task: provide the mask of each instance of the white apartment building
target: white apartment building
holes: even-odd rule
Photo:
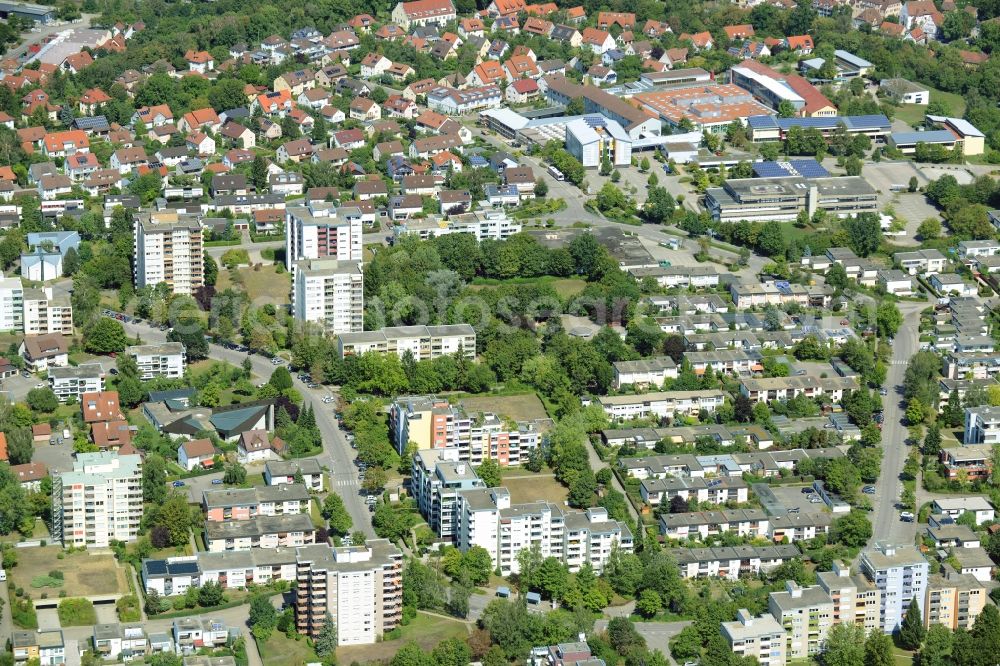
[[[490,554],[494,565],[506,576],[520,572],[517,557],[521,550],[537,545],[543,558],[551,556],[558,559],[574,572],[588,562],[600,574],[614,547],[631,553],[633,547],[632,534],[626,524],[609,518],[605,509],[597,507],[582,511],[567,511],[555,504],[542,501],[525,504],[512,505],[507,488],[476,488],[459,492],[458,526],[455,537],[457,547],[464,552],[474,546],[484,547]]]
[[[873,546],[862,553],[860,564],[861,570],[873,582],[880,592],[882,630],[886,633],[891,633],[898,629],[902,622],[905,611],[913,598],[923,601],[928,580],[929,563],[913,545],[896,545],[877,541]]]
[[[773,616],[765,614],[758,618],[754,618],[747,609],[739,609],[736,621],[721,623],[722,633],[734,654],[754,658],[762,666],[784,666],[786,662],[786,639],[784,629]]]
[[[1000,407],[983,406],[972,408],[966,408],[964,423],[964,437],[963,441],[964,445],[977,444],[991,445],[1000,443]]]
[[[455,354],[461,352],[467,359],[474,360],[476,352],[476,332],[470,324],[456,324],[454,325],[408,326],[386,327],[376,330],[338,334],[338,351],[340,358],[371,352],[382,353],[396,353],[401,359],[408,350],[415,360],[426,360]]]
[[[694,391],[666,391],[632,395],[602,396],[594,398],[602,407],[607,415],[613,419],[626,420],[634,418],[673,418],[678,415],[687,416],[696,416],[703,410],[713,412],[724,404],[725,394],[718,390],[696,390]]]
[[[21,331],[23,327],[23,301],[24,291],[20,277],[3,277],[0,272],[0,330]]]
[[[297,583],[295,590],[295,614],[298,633],[317,636],[328,617],[337,625],[338,645],[373,644],[398,625],[402,616],[402,552],[387,539],[369,540],[365,546],[353,546],[333,548],[323,543],[296,549]]]
[[[186,361],[186,350],[183,344],[178,342],[166,342],[158,345],[138,345],[127,347],[127,353],[135,358],[140,374],[140,378],[144,381],[158,377],[173,378],[183,377]]]
[[[829,401],[838,402],[842,400],[844,393],[859,389],[857,378],[836,376],[820,377],[806,375],[800,376],[761,378],[744,378],[740,380],[740,392],[749,398],[752,404],[763,401],[768,402],[775,400],[788,400],[801,395],[811,398],[823,396]]]
[[[344,262],[362,262],[362,212],[356,207],[337,207],[333,202],[317,201],[304,206],[289,206],[285,210],[286,248],[286,260],[294,271],[298,261],[312,259],[333,259]]]
[[[793,545],[756,546],[742,545],[744,546],[697,548],[676,548],[669,551],[678,562],[682,578],[688,579],[714,577],[737,581],[742,576],[753,576],[762,571],[770,571],[788,561],[801,559],[801,550]]]
[[[73,312],[69,297],[62,295],[54,296],[51,286],[41,289],[24,289],[23,294],[23,322],[25,335],[37,335],[54,334],[73,335]]]
[[[240,589],[252,584],[266,585],[274,581],[296,581],[296,549],[279,547],[272,549],[256,549],[218,553],[201,552],[190,556],[177,556],[164,559],[143,559],[140,573],[144,589],[148,592],[155,591],[162,596],[184,595],[191,586],[198,587],[209,581],[216,582],[225,589]]]
[[[686,501],[695,500],[701,503],[720,505],[730,502],[744,503],[748,501],[749,487],[741,477],[703,478],[687,478],[667,477],[643,479],[640,485],[640,495],[646,503],[654,506],[669,502],[675,497],[680,497]]]
[[[137,289],[149,285],[154,286],[160,283],[166,283],[173,293],[191,295],[204,284],[203,230],[196,216],[183,215],[172,212],[154,212],[137,218],[135,224],[135,284]]]
[[[397,399],[390,408],[390,436],[401,455],[412,442],[418,450],[458,448],[458,460],[479,464],[486,458],[494,459],[501,466],[518,466],[540,442],[540,433],[533,423],[518,423],[512,430],[494,413],[468,413],[461,407],[449,404],[447,400],[431,396],[404,396]]]
[[[313,458],[294,460],[268,460],[265,464],[263,477],[266,484],[272,486],[295,483],[295,475],[301,475],[302,480],[307,489],[319,492],[324,492],[324,474],[317,460]]]
[[[722,533],[728,533],[747,538],[767,538],[770,523],[767,515],[762,509],[740,509],[736,510],[707,511],[660,514],[660,533],[670,539],[679,539],[695,538],[702,541]]]
[[[361,332],[363,328],[363,276],[361,262],[330,259],[313,259],[297,261],[293,272],[292,311],[294,318],[299,321],[316,323],[322,327],[326,333],[335,334]]]
[[[631,361],[618,361],[613,363],[613,387],[619,390],[622,386],[631,385],[638,387],[647,387],[651,386],[662,387],[667,378],[676,378],[678,374],[677,363],[669,356],[660,356],[647,359],[642,359]]]
[[[56,367],[48,367],[48,378],[49,386],[62,403],[70,399],[79,400],[84,393],[104,391],[105,385],[105,372],[103,366],[99,361],[76,366]]]
[[[863,628],[868,633],[881,627],[881,592],[872,581],[859,574],[852,574],[848,565],[841,561],[834,561],[832,571],[817,573],[818,584],[830,597],[833,603],[833,622],[854,624]]]
[[[830,629],[833,625],[834,605],[828,593],[818,585],[803,588],[793,581],[786,581],[784,592],[772,592],[769,596],[769,610],[773,616],[784,628],[786,636],[786,658],[797,659],[805,659],[820,652]]]
[[[935,499],[932,504],[932,514],[939,514],[957,518],[967,512],[975,513],[976,526],[995,519],[995,511],[993,506],[986,498],[978,496],[966,496],[964,497],[952,497]]]
[[[136,540],[143,512],[142,461],[139,455],[120,455],[111,452],[78,453],[72,471],[53,476],[52,511],[52,536],[67,546],[98,548],[108,548],[113,540],[128,542]]]
[[[455,233],[472,233],[479,242],[487,239],[496,240],[505,240],[511,236],[522,231],[522,225],[520,221],[509,218],[505,210],[483,210],[451,215],[446,221],[426,218],[401,221],[394,229],[394,236],[399,237],[405,235],[418,235],[422,240]]]
[[[477,488],[485,488],[485,483],[478,478],[470,463],[459,461],[460,452],[458,448],[419,450],[413,456],[411,485],[420,511],[427,521],[430,528],[443,538],[453,538],[457,529],[459,505],[459,495],[462,491]]]

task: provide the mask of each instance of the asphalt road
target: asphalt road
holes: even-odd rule
[[[321,432],[324,451],[315,458],[329,470],[332,489],[340,494],[353,521],[352,531],[360,530],[370,537],[375,537],[371,524],[370,514],[360,493],[360,486],[357,480],[357,469],[354,463],[355,455],[338,426],[334,414],[333,404],[324,404],[321,399],[330,392],[326,388],[310,389],[293,374],[293,386],[303,395],[305,402],[314,408],[317,424]],[[125,330],[131,335],[138,333],[146,344],[165,342],[167,333],[144,324],[124,323]],[[228,362],[238,367],[249,355],[214,344],[209,344],[209,358]],[[275,367],[270,360],[260,355],[250,354],[253,373],[256,377],[255,382],[268,380]]]
[[[888,369],[885,387],[889,390],[884,402],[884,422],[882,436],[882,443],[884,454],[874,502],[874,510],[869,514],[873,524],[873,540],[885,540],[901,543],[912,543],[916,529],[916,523],[906,523],[900,520],[897,504],[902,490],[901,474],[909,449],[905,443],[908,433],[904,423],[904,406],[901,392],[906,366],[909,360],[918,350],[919,313],[927,304],[906,302],[899,305],[905,320],[896,335],[892,347],[892,360]]]

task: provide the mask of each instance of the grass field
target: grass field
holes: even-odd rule
[[[966,102],[964,98],[957,94],[944,92],[930,87],[930,101],[940,101],[948,107],[951,115],[955,117],[963,117],[966,107]],[[902,105],[896,109],[894,117],[912,125],[918,124],[922,122],[926,113],[927,105]]]
[[[541,401],[534,392],[525,394],[508,396],[486,396],[465,398],[461,400],[462,406],[471,411],[483,411],[495,413],[502,418],[507,418],[517,421],[526,421],[547,418],[547,414]]]
[[[451,638],[465,639],[468,635],[468,625],[460,621],[418,612],[417,617],[406,626],[400,628],[400,637],[370,645],[342,647],[337,650],[337,660],[341,663],[350,663],[356,661],[362,663],[370,663],[390,660],[403,645],[410,641],[415,641],[427,652],[442,641]],[[284,661],[280,663],[296,663]],[[269,663],[265,660],[265,666]]]
[[[539,475],[530,475],[522,470],[514,470],[509,472],[510,476],[519,478],[503,478],[502,485],[510,491],[512,504],[527,503],[538,501],[546,501],[561,504],[567,499],[567,489],[558,482],[553,476]]]
[[[539,278],[516,278],[509,280],[478,280],[469,287],[474,291],[487,289],[504,284],[532,283],[537,284],[550,284],[560,298],[568,298],[579,294],[586,286],[585,280],[577,278],[558,278],[547,276]]]
[[[25,594],[34,599],[40,598],[42,593],[49,592],[48,596],[55,596],[44,588],[31,588],[31,582],[37,577],[47,575],[50,571],[59,570],[64,573],[64,583],[60,590],[66,590],[66,597],[83,597],[99,595],[126,594],[129,589],[124,571],[119,567],[112,556],[83,552],[68,554],[61,560],[56,557],[63,550],[57,546],[47,546],[23,551],[19,553],[18,564],[9,573],[16,586],[24,588]]]
[[[298,636],[299,640],[289,639],[282,632],[274,631],[268,641],[262,645],[258,644],[264,666],[303,666],[307,663],[319,661],[317,657],[304,636]]]
[[[291,285],[289,272],[278,273],[273,265],[263,265],[258,270],[248,267],[236,269],[243,281],[243,286],[251,301],[257,301],[257,305],[262,305],[269,302],[276,305],[289,303],[289,297]],[[239,286],[234,284],[228,270],[220,269],[216,288],[220,292],[230,287],[239,290]]]

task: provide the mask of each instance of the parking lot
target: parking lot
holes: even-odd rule
[[[815,513],[823,510],[827,507],[822,502],[814,503],[809,502],[811,497],[819,497],[814,493],[807,494],[802,492],[802,489],[809,486],[801,485],[789,486],[771,487],[771,490],[779,502],[789,511],[793,511],[797,508],[802,513]]]
[[[63,443],[63,444],[51,445],[47,442],[36,442],[33,461],[43,463],[48,468],[50,472],[58,472],[60,473],[72,471],[73,463],[73,455],[72,440],[71,440]]]

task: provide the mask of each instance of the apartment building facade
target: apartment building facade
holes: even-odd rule
[[[942,624],[953,630],[960,628],[970,630],[985,606],[987,591],[981,582],[972,575],[958,573],[945,564],[941,575],[931,575],[927,585],[925,598],[921,602],[925,627],[935,624]]]
[[[21,279],[17,277],[3,277],[0,272],[0,330],[15,331],[21,331],[23,327],[23,301],[24,291]]]
[[[517,466],[525,461],[530,451],[540,444],[540,433],[533,424],[519,423],[511,427],[493,413],[470,414],[463,409],[435,396],[405,396],[397,399],[389,409],[390,436],[401,455],[412,442],[418,450],[455,448],[459,450],[459,460],[480,464],[486,457],[495,460],[502,466]]]
[[[293,274],[292,301],[292,314],[297,321],[316,323],[328,334],[354,333],[363,331],[364,307],[364,291],[362,265],[359,261],[345,261],[333,259],[311,259],[297,262]]]
[[[190,295],[204,285],[204,272],[203,233],[201,225],[196,217],[174,213],[156,213],[142,215],[136,219],[134,230],[135,268],[135,283],[137,288],[165,283],[173,293]]]
[[[437,358],[461,353],[467,359],[474,360],[476,352],[476,332],[470,324],[454,324],[456,325],[406,326],[385,327],[377,330],[346,333],[338,335],[338,352],[341,359],[351,356],[371,352],[386,354],[395,352],[401,359],[408,351],[417,361]]]
[[[773,616],[765,614],[755,619],[747,609],[739,609],[736,621],[721,623],[721,632],[735,655],[755,658],[761,666],[784,666],[786,662],[786,641],[784,628]]]
[[[286,259],[293,268],[300,260],[319,259],[333,259],[346,262],[362,262],[362,213],[357,207],[345,207],[339,208],[332,202],[316,201],[304,206],[289,206],[285,210],[286,246]]]
[[[928,581],[929,563],[913,545],[897,545],[884,542],[876,542],[873,546],[862,553],[860,563],[861,570],[875,585],[880,591],[880,614],[882,630],[886,633],[893,633],[901,625],[905,611],[912,599],[916,598],[918,602],[924,599]]]
[[[73,335],[73,309],[69,298],[61,295],[55,296],[51,288],[47,287],[42,289],[23,289],[23,322],[25,335],[41,335],[52,334]]]
[[[178,342],[167,342],[157,345],[138,345],[127,347],[127,353],[135,359],[139,370],[140,378],[145,381],[160,377],[170,378],[170,379],[183,377],[186,361],[186,350],[183,344]]]
[[[337,625],[338,645],[352,645],[373,644],[399,625],[402,617],[402,552],[387,539],[374,539],[365,545],[334,548],[324,545],[305,546],[296,550],[295,620],[298,633],[316,637],[322,629],[328,617]]]
[[[101,363],[95,362],[77,366],[49,367],[47,373],[49,386],[59,400],[63,402],[72,399],[79,400],[84,393],[104,391],[106,374]]]
[[[769,610],[774,618],[780,623],[784,630],[786,638],[786,657],[792,659],[806,659],[820,652],[830,629],[833,625],[834,605],[829,595],[818,585],[803,588],[793,581],[786,581],[784,592],[772,592],[769,596]]]
[[[476,475],[470,464],[459,460],[459,448],[452,448],[421,450],[414,454],[412,464],[412,479],[411,483],[419,509],[431,528],[443,538],[454,538],[458,522],[459,495],[462,491],[477,488],[485,488],[486,484]]]
[[[107,548],[113,540],[128,542],[136,540],[143,513],[142,461],[139,455],[120,455],[110,452],[78,453],[72,471],[53,476],[52,511],[53,537],[63,542],[63,546]]]
[[[864,576],[859,574],[852,574],[848,565],[841,561],[835,561],[831,572],[821,572],[817,574],[817,583],[831,598],[833,605],[833,622],[838,623],[849,623],[862,627],[868,633],[881,627],[881,592],[875,584]]]

